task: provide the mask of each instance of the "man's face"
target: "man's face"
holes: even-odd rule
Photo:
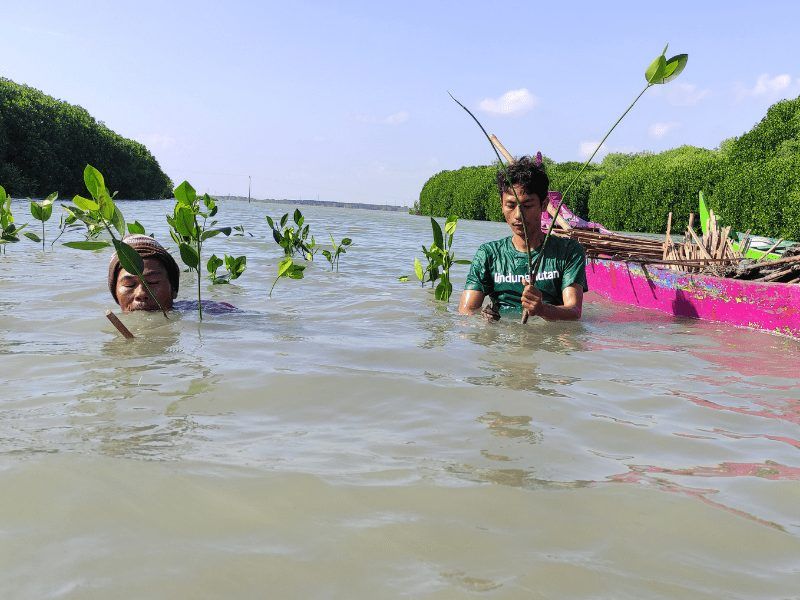
[[[158,305],[153,299],[135,275],[129,273],[121,268],[116,283],[116,293],[122,312],[130,312],[139,310],[154,311],[160,310]],[[143,278],[163,308],[167,310],[171,309],[174,296],[166,268],[160,260],[153,258],[144,258]]]
[[[524,238],[524,233],[522,221],[524,215],[525,223],[529,236],[541,229],[541,218],[542,204],[541,200],[537,194],[526,194],[520,186],[514,186],[517,196],[510,190],[504,192],[501,199],[504,218],[514,234]],[[521,213],[519,209],[520,205],[522,209]],[[520,202],[518,207],[517,198]]]

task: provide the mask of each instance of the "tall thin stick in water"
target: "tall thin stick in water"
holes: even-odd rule
[[[510,180],[507,171],[506,166],[491,137],[480,122],[471,111],[448,91],[451,98],[465,111],[469,114],[479,127],[485,136],[495,154],[506,181],[514,196],[520,213],[526,247],[527,259],[528,278],[529,282],[533,282],[531,249],[523,210],[516,191]],[[526,319],[526,314],[523,309],[523,319]]]

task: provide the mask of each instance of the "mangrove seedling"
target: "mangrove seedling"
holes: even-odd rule
[[[234,257],[224,253],[224,258],[217,257],[216,254],[212,254],[207,263],[207,268],[212,284],[227,284],[241,276],[246,269],[246,256]],[[224,265],[226,271],[221,275],[217,274],[218,269]]]
[[[458,216],[450,215],[446,221],[444,231],[436,220],[431,217],[431,223],[433,234],[433,242],[429,248],[421,246],[427,260],[427,264],[424,268],[417,257],[414,262],[414,271],[422,286],[427,282],[431,282],[431,287],[435,286],[434,295],[437,300],[448,302],[452,293],[452,285],[450,275],[450,270],[453,264],[470,264],[470,260],[456,260],[452,247],[454,234],[457,226]]]
[[[329,234],[331,240],[332,250],[322,250],[323,256],[327,259],[331,266],[332,273],[335,270],[338,274],[339,268],[339,259],[341,254],[345,254],[348,247],[352,245],[352,240],[346,237],[342,239],[340,243],[336,244],[335,240],[331,234]]]
[[[58,193],[54,192],[40,202],[31,201],[30,206],[30,210],[33,218],[41,222],[42,232],[41,238],[37,235],[31,232],[25,232],[25,236],[35,242],[41,242],[43,253],[45,250],[45,222],[49,220],[52,214],[53,206],[53,202],[57,199]]]
[[[7,195],[4,188],[0,185],[0,246],[4,253],[6,244],[20,241],[18,235],[27,225],[26,223],[18,227],[15,223],[11,208],[11,197]]]
[[[309,225],[304,225],[305,219],[300,210],[296,208],[293,214],[294,226],[287,224],[289,216],[287,212],[280,218],[278,226],[275,222],[268,214],[265,218],[267,222],[272,230],[273,237],[278,245],[282,246],[285,256],[291,257],[298,253],[305,257],[309,260],[313,260],[313,254],[308,258],[310,251],[308,245]]]
[[[166,219],[170,227],[170,234],[173,240],[178,244],[180,257],[189,270],[197,272],[197,296],[199,317],[202,322],[201,273],[202,248],[205,241],[219,234],[230,235],[232,229],[228,227],[215,228],[217,221],[213,220],[209,223],[207,219],[212,218],[217,214],[218,208],[215,200],[206,193],[202,197],[198,197],[196,190],[185,180],[174,191],[174,196],[176,200],[172,215],[167,215]],[[202,223],[198,222],[198,218],[202,218]]]
[[[677,78],[684,69],[688,61],[688,54],[679,54],[667,59],[666,54],[669,44],[667,44],[660,55],[654,59],[645,71],[646,85],[633,101],[611,127],[598,144],[592,153],[565,189],[561,199],[553,214],[557,216],[569,192],[610,135],[648,89],[655,85],[662,85]],[[541,250],[536,263],[532,264],[528,233],[525,227],[525,219],[522,218],[523,230],[527,248],[528,260],[528,281],[533,282],[541,266],[545,248],[557,219],[553,218],[541,246]],[[451,98],[468,113],[480,128],[495,153],[502,171],[508,183],[510,184],[503,159],[483,126],[470,110],[450,94]],[[522,208],[513,186],[509,186],[515,196],[520,212]],[[523,310],[522,323],[526,323],[528,318],[527,312]]]
[[[62,245],[72,248],[84,250],[96,250],[113,245],[122,268],[131,274],[135,275],[166,317],[166,312],[149,286],[143,276],[144,264],[143,259],[135,249],[121,239],[127,229],[123,215],[106,186],[103,175],[91,165],[87,165],[84,170],[84,182],[92,199],[76,195],[73,199],[73,205],[64,208],[87,226],[87,239],[83,241],[67,242]],[[103,230],[110,236],[111,241],[96,239]],[[120,238],[115,235],[114,230],[119,234]]]
[[[295,263],[291,256],[285,256],[279,263],[277,276],[273,283],[268,296],[271,298],[272,292],[279,279],[283,278],[298,279],[303,279],[306,266]]]

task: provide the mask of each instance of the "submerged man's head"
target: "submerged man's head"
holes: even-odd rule
[[[178,296],[180,270],[176,262],[165,248],[153,238],[143,235],[128,235],[123,240],[135,249],[143,259],[144,265],[143,278],[158,301],[158,303],[153,299],[136,276],[122,268],[116,253],[112,256],[108,273],[108,284],[111,294],[124,312],[140,310],[154,311],[159,310],[159,303],[166,310],[171,309],[173,300]]]

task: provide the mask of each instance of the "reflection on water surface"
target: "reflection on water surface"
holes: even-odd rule
[[[61,249],[32,262],[19,244],[0,259],[0,443],[1,597],[153,597],[254,597],[269,589],[278,597],[460,597],[479,593],[499,597],[792,597],[800,580],[799,440],[800,346],[794,341],[618,307],[589,295],[581,323],[519,323],[513,314],[492,325],[461,316],[432,300],[431,290],[398,282],[429,235],[429,221],[405,215],[330,209],[304,210],[312,230],[355,239],[337,274],[313,263],[302,281],[281,281],[270,300],[266,297],[279,257],[262,220],[267,208],[231,203],[220,211],[232,224],[242,222],[256,237],[209,240],[208,252],[248,254],[248,270],[236,285],[207,287],[206,298],[235,303],[242,312],[198,321],[193,313],[123,316],[138,338],[132,344],[116,337],[102,314],[111,304],[105,286],[106,256]],[[502,224],[461,222],[456,237],[456,254],[468,257],[482,241],[504,235]],[[166,241],[164,202],[125,204],[124,210]],[[195,282],[185,273],[181,298],[189,298]],[[54,295],[47,282],[56,277],[69,284]]]

